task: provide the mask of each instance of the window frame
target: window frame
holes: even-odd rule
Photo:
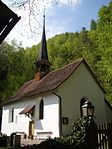
[[[42,119],[44,119],[44,102],[42,98],[39,104],[39,117],[40,121]]]
[[[9,118],[8,122],[10,123],[14,122],[14,107],[10,107],[9,112]]]

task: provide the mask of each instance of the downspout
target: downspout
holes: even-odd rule
[[[61,96],[59,96],[53,89],[52,92],[55,96],[57,96],[59,100],[59,135],[61,138],[62,134],[62,103],[61,98],[62,100]]]

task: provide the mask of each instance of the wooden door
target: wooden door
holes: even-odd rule
[[[35,128],[34,121],[30,121],[29,124],[29,138],[32,139],[34,138],[34,130]]]

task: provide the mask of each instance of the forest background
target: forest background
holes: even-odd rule
[[[91,68],[95,75],[102,85],[106,92],[106,98],[112,105],[112,2],[110,2],[108,6],[102,6],[98,13],[98,17],[97,21],[91,20],[90,25],[90,30],[86,30],[86,28],[82,26],[82,30],[79,32],[69,33],[67,32],[56,36],[52,38],[48,39],[47,44],[49,56],[49,59],[52,64],[51,71],[61,67],[70,63],[80,58],[84,58],[87,62]],[[35,74],[35,66],[34,64],[38,56],[38,52],[40,47],[40,44],[25,48],[22,47],[21,43],[19,44],[14,40],[9,44],[5,42],[4,41],[0,47],[0,97],[1,101],[3,101],[7,100],[10,96],[14,95],[15,91],[23,84],[27,81],[33,79]]]

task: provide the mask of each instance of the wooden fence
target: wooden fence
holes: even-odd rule
[[[112,123],[107,123],[109,124],[102,124],[98,125],[98,149],[112,149]]]

